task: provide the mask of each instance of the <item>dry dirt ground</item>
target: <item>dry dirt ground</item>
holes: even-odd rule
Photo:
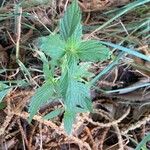
[[[137,88],[131,91],[127,91],[122,94],[117,93],[106,95],[96,90],[91,90],[91,94],[93,101],[93,107],[96,113],[86,113],[78,115],[74,127],[73,133],[70,137],[64,132],[62,122],[63,114],[50,121],[43,120],[42,116],[53,110],[54,108],[59,107],[60,103],[55,102],[42,107],[37,115],[33,119],[30,125],[27,120],[29,115],[27,110],[30,99],[38,85],[41,85],[43,81],[40,70],[42,70],[42,63],[38,58],[36,53],[32,51],[34,43],[38,37],[48,35],[47,27],[51,30],[57,30],[57,25],[59,20],[63,15],[64,11],[69,4],[69,0],[52,0],[50,1],[24,0],[20,10],[16,8],[19,0],[4,0],[0,2],[0,80],[9,83],[9,81],[28,80],[31,84],[29,85],[19,86],[17,81],[10,84],[15,87],[8,93],[1,104],[0,115],[0,150],[75,150],[116,150],[120,149],[133,150],[146,134],[150,132],[150,92],[149,87],[141,88]],[[84,38],[88,37],[118,43],[122,42],[124,46],[136,48],[145,55],[150,55],[149,42],[150,42],[147,31],[143,32],[143,28],[139,30],[137,28],[146,17],[150,16],[150,5],[148,3],[141,7],[133,10],[115,20],[97,32],[90,34],[99,26],[105,23],[118,13],[109,11],[120,9],[134,1],[128,0],[80,0],[79,3],[83,14]],[[150,66],[149,62],[133,57],[129,55],[125,55],[124,59],[121,60],[118,65],[97,82],[98,89],[109,89],[109,90],[136,86],[150,82]],[[22,72],[16,61],[16,45],[18,39],[20,46],[19,58],[30,72],[30,77]],[[106,62],[93,64],[91,70],[96,75],[104,69],[112,60]],[[150,142],[146,142],[147,149],[150,149]],[[18,13],[22,15],[14,15]]]

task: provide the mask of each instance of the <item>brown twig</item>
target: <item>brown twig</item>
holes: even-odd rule
[[[99,144],[98,142],[99,146],[98,144],[99,150],[103,150],[103,147],[104,141],[108,132],[110,128],[108,127],[109,128],[104,128],[102,132],[101,136],[99,140]]]
[[[134,123],[130,125],[126,128],[121,129],[121,134],[126,134],[130,131],[135,130],[137,128],[141,127],[141,125],[146,124],[146,122],[150,121],[150,113],[149,115],[143,118],[135,123]]]
[[[126,112],[126,113],[123,114],[119,119],[112,121],[108,123],[103,123],[95,122],[91,119],[86,116],[84,116],[84,119],[93,124],[94,125],[99,126],[104,128],[105,127],[110,127],[119,123],[125,118],[126,118],[130,111],[130,107],[129,107]]]
[[[118,138],[119,150],[124,150],[124,145],[121,133],[119,128],[117,124],[113,126],[116,131],[116,132]]]
[[[61,134],[66,136],[68,140],[73,140],[75,143],[80,144],[81,147],[85,147],[87,150],[91,150],[91,149],[88,143],[85,142],[81,140],[76,137],[75,137],[72,135],[68,136],[64,131],[64,130],[52,122],[53,121],[43,120],[44,119],[40,116],[36,115],[33,117],[33,120],[35,120],[42,124],[43,124],[50,127],[55,130],[55,132],[59,134],[60,136]],[[20,112],[22,113],[18,112],[14,112],[12,111],[11,113],[27,120],[27,119],[29,116],[30,115],[26,112]]]
[[[29,146],[28,141],[26,135],[24,132],[23,128],[22,127],[20,119],[18,117],[17,121],[20,131],[20,132],[22,136],[22,141],[26,142],[25,143],[24,148],[26,144],[27,148],[28,147],[29,150],[28,144]]]

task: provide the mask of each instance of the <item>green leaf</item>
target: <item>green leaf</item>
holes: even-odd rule
[[[89,89],[88,85],[85,84],[72,79],[73,80],[70,80],[68,84],[68,88],[66,93],[65,104],[68,108],[74,108],[74,110],[76,106],[80,106],[80,107],[90,111],[91,110],[90,95],[90,87]]]
[[[4,107],[5,109],[7,105],[5,104],[7,103],[2,102],[0,102],[0,110],[4,109]]]
[[[85,109],[89,110],[91,109],[90,92],[90,87],[86,84],[78,81],[77,78],[77,73],[79,66],[77,64],[78,62],[75,57],[71,57],[68,61],[68,68],[66,68],[66,72],[64,72],[62,78],[61,76],[60,85],[61,93],[62,93],[65,103],[65,105],[69,108],[73,108],[77,106],[79,106]]]
[[[55,35],[51,35],[44,37],[39,38],[38,43],[39,46],[38,47],[45,53],[53,59],[57,60],[61,58],[64,54],[65,43],[62,39],[61,41],[60,35],[56,34]]]
[[[49,62],[46,57],[44,53],[40,51],[36,51],[40,56],[40,58],[43,63],[43,70],[45,78],[45,80],[48,80],[51,76],[52,78],[52,72],[50,70],[49,66]]]
[[[110,52],[108,48],[100,43],[100,42],[95,40],[91,40],[89,41],[85,41],[80,44],[78,52],[79,58],[83,61],[89,61],[94,62],[99,61],[103,61],[109,58],[110,54]]]
[[[37,112],[41,106],[47,102],[49,99],[49,102],[53,100],[54,96],[54,92],[55,88],[54,90],[54,85],[53,85],[49,83],[47,83],[43,84],[40,88],[37,89],[34,95],[31,100],[29,107],[29,111],[30,115],[29,117],[29,121],[30,123],[33,117]]]
[[[67,107],[65,112],[64,115],[63,121],[64,123],[64,128],[67,133],[67,134],[71,134],[72,128],[73,125],[76,117],[77,112],[78,113],[83,113],[88,112],[88,110],[78,107]]]
[[[65,13],[63,18],[60,21],[60,33],[62,37],[66,42],[68,38],[72,36],[73,36],[80,39],[82,35],[82,27],[80,21],[81,23],[81,12],[77,2],[77,0],[74,0],[72,3],[67,9]]]
[[[8,93],[11,89],[9,86],[0,82],[0,103],[3,99]]]
[[[74,111],[69,108],[70,109],[68,109],[65,111],[63,120],[64,124],[64,128],[67,134],[71,134],[73,124],[75,120],[76,114]]]
[[[57,109],[52,111],[46,115],[45,114],[44,119],[48,120],[58,116],[60,114],[65,110],[63,108],[59,108]]]
[[[76,72],[76,68],[78,61],[75,57],[70,57],[72,56],[65,55],[63,59],[64,60],[62,64],[62,75],[59,82],[60,88],[60,93],[61,93],[63,98],[65,99],[68,86],[70,80],[72,80],[72,78],[76,78],[74,76]]]
[[[68,72],[67,72],[65,73],[61,76],[61,77],[59,81],[60,92],[63,98],[64,99],[65,99],[66,93],[68,86]]]
[[[88,71],[89,67],[90,69],[91,63],[89,62],[83,62],[79,64],[75,70],[76,70],[75,74],[75,78],[79,79],[77,80],[83,80],[80,78],[90,78],[94,76],[94,73]]]
[[[90,111],[88,110],[83,108],[77,107],[75,109],[75,113],[84,113]]]

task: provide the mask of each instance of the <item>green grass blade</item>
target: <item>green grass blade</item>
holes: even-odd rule
[[[111,46],[112,47],[120,50],[132,55],[138,57],[147,61],[150,61],[150,56],[147,56],[141,53],[140,53],[136,50],[130,49],[122,46],[107,42],[100,41],[101,43],[107,45],[107,46]]]
[[[27,76],[31,79],[32,78],[29,71],[28,70],[23,63],[19,60],[17,60],[18,64],[20,67],[25,77]],[[28,82],[30,81],[26,78]]]
[[[11,89],[8,85],[4,84],[1,82],[0,83],[0,103],[3,99],[8,93]]]
[[[139,0],[135,1],[133,3],[129,3],[129,4],[125,6],[123,10],[115,16],[105,23],[92,32],[91,34],[93,34],[105,27],[112,22],[124,14],[133,9],[139,6],[147,3],[150,2],[150,0]]]
[[[147,143],[146,142],[150,141],[150,132],[148,135],[147,133],[147,137],[146,135],[140,143],[139,143],[135,150],[141,150],[143,148],[141,147],[145,147],[143,146]]]
[[[120,60],[124,55],[123,56],[124,52],[121,52],[111,64],[110,64],[102,71],[94,78],[91,80],[89,84],[91,85],[95,84],[98,80],[101,80],[99,79],[105,75],[105,74],[111,70],[118,64]]]
[[[134,87],[129,87],[115,90],[107,91],[106,92],[107,94],[114,93],[124,94],[130,92],[131,92],[140,88],[146,87],[150,86],[150,83],[141,83],[141,84],[133,86]]]

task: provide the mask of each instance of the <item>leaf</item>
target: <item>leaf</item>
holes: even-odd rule
[[[52,74],[49,67],[49,62],[46,57],[44,53],[40,51],[36,51],[40,56],[40,58],[43,63],[43,70],[45,78],[45,80],[48,80],[52,75]]]
[[[91,109],[90,104],[91,106],[90,99],[90,87],[86,84],[78,81],[76,75],[79,66],[77,64],[78,62],[75,57],[71,57],[68,61],[68,68],[67,68],[65,73],[64,71],[62,78],[61,76],[60,85],[61,93],[62,93],[65,103],[65,105],[69,108],[73,108],[77,106],[79,106],[85,109],[89,110]]]
[[[85,84],[72,79],[73,80],[70,80],[68,84],[68,88],[66,93],[65,104],[68,108],[74,108],[74,110],[76,106],[80,106],[80,107],[90,111],[91,110],[90,95],[90,87],[89,89],[88,85]]]
[[[3,99],[8,93],[11,89],[9,86],[0,82],[0,101],[1,103]]]
[[[110,54],[110,52],[108,48],[103,45],[98,41],[94,40],[89,40],[91,41],[85,41],[80,44],[78,52],[79,58],[83,61],[89,61],[94,62],[99,61],[103,61],[109,58]]]
[[[68,86],[68,72],[65,72],[61,77],[59,81],[59,84],[60,90],[59,90],[63,98],[64,99],[65,99],[66,93]]]
[[[7,104],[3,102],[0,102],[0,110],[1,110],[7,107]]]
[[[62,39],[61,41],[60,35],[56,34],[55,35],[51,35],[44,37],[39,38],[38,43],[38,47],[45,53],[53,59],[57,60],[61,58],[64,54],[65,43]]]
[[[81,78],[90,78],[94,76],[94,73],[88,71],[89,67],[90,69],[91,63],[89,62],[83,62],[81,63],[77,66],[77,68],[75,74],[75,78],[78,78],[76,79],[81,80]]]
[[[63,18],[60,21],[60,33],[62,37],[66,42],[67,40],[67,39],[73,35],[75,35],[73,36],[80,39],[82,35],[82,27],[80,22],[81,20],[81,12],[77,2],[77,0],[74,0],[72,3],[67,9],[65,13]]]
[[[73,125],[75,120],[76,116],[77,113],[81,113],[88,112],[88,110],[80,108],[81,107],[70,107],[72,108],[67,107],[65,112],[64,115],[63,121],[64,123],[64,128],[67,134],[71,134],[72,128]]]
[[[61,108],[59,108],[57,109],[52,111],[46,115],[45,114],[44,119],[48,120],[58,116],[60,114],[65,110]]]
[[[74,111],[69,108],[70,109],[68,109],[65,111],[63,120],[64,124],[64,130],[65,128],[66,133],[70,135],[71,133],[73,124],[75,120],[76,114]]]
[[[75,109],[76,114],[77,113],[84,113],[89,111],[83,108],[77,107]]]
[[[77,65],[78,61],[75,57],[70,57],[72,56],[65,55],[63,59],[62,68],[62,75],[59,82],[60,88],[60,93],[61,93],[63,98],[65,99],[68,86],[70,79],[71,81],[73,77],[74,79],[74,75],[76,71],[76,69],[75,69]]]
[[[39,108],[49,100],[50,101],[52,101],[54,97],[54,87],[53,85],[49,83],[47,83],[43,84],[40,88],[37,89],[34,95],[31,100],[29,107],[29,111],[30,115],[29,117],[29,121],[30,123],[33,117],[37,112]]]

